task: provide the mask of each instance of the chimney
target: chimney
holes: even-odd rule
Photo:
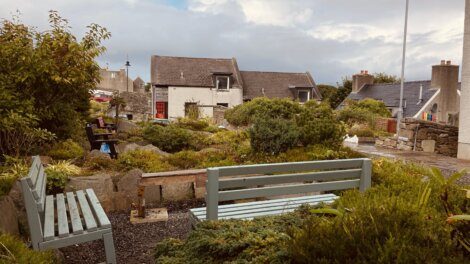
[[[352,92],[355,93],[359,92],[362,87],[367,84],[373,84],[374,80],[374,78],[373,76],[369,74],[367,70],[361,70],[361,72],[352,76]]]
[[[451,61],[441,60],[441,64],[432,66],[431,88],[436,89],[440,89],[439,95],[437,99],[437,117],[438,121],[448,123],[449,114],[452,115],[459,112],[460,105],[459,104],[459,97],[457,92],[459,73],[459,65],[452,65]]]

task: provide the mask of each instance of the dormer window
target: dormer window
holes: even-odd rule
[[[230,77],[228,76],[216,76],[216,89],[221,90],[229,90],[230,86]]]
[[[299,102],[304,103],[308,101],[309,101],[310,95],[310,91],[298,91],[298,98]]]

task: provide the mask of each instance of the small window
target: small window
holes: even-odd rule
[[[217,107],[218,106],[228,107],[228,103],[217,103]]]
[[[216,76],[216,88],[219,90],[228,90],[230,85],[230,78],[227,76]]]
[[[111,74],[111,78],[114,79],[116,77],[116,73],[112,72]]]
[[[310,92],[308,91],[298,91],[298,98],[301,103],[304,103],[308,101],[310,96]]]

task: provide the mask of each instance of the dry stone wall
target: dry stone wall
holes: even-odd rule
[[[402,150],[410,150],[432,152],[445,155],[447,156],[456,157],[457,153],[458,139],[458,127],[439,123],[411,118],[406,118],[400,126],[400,139],[392,138],[380,138],[376,141],[376,145],[381,147],[401,149]]]

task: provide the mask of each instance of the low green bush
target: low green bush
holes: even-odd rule
[[[83,167],[89,170],[95,171],[96,170],[108,170],[115,169],[117,165],[116,160],[103,156],[95,156],[87,155],[85,158],[85,162],[83,163]]]
[[[375,132],[371,129],[367,127],[354,127],[350,129],[349,128],[348,134],[349,136],[353,136],[355,135],[358,137],[373,137],[375,136]]]
[[[173,125],[166,126],[166,127],[158,125],[149,125],[144,128],[143,135],[144,139],[147,140],[164,151],[174,153],[189,148],[191,143],[192,137],[191,133],[187,130]]]
[[[81,175],[81,169],[67,161],[59,161],[48,166],[45,170],[47,177],[47,181],[46,192],[49,194],[55,194],[63,192],[68,181],[69,177]]]
[[[182,118],[178,118],[174,124],[175,126],[187,129],[189,129],[197,131],[202,131],[209,127],[210,124],[208,120],[206,119],[198,119]]]
[[[33,263],[48,264],[59,263],[59,262],[52,250],[46,251],[38,251],[30,249],[20,240],[13,236],[5,234],[0,234],[0,264],[21,263]]]
[[[56,160],[63,160],[78,159],[83,157],[84,155],[84,150],[79,144],[75,142],[70,139],[56,143],[48,153],[49,156]]]
[[[140,169],[145,172],[158,172],[172,170],[173,168],[163,157],[156,153],[152,151],[148,150],[132,150],[134,151],[129,151],[123,154],[119,155],[117,162],[120,168],[126,170],[130,170],[136,168]]]
[[[338,119],[350,125],[357,124],[368,124],[370,128],[374,129],[375,123],[376,118],[381,117],[391,117],[391,112],[387,108],[383,102],[368,98],[363,100],[359,101],[348,100],[345,107],[338,111]]]
[[[281,119],[263,118],[259,118],[254,121],[253,127],[249,128],[250,142],[253,151],[274,155],[287,150],[297,145],[299,140],[299,132],[295,122],[289,120]]]
[[[171,165],[180,169],[188,169],[197,167],[200,161],[200,158],[197,152],[190,150],[185,150],[171,155],[165,158],[166,161]]]
[[[29,170],[29,166],[26,161],[22,159],[5,156],[5,161],[4,165],[0,169],[0,197],[9,193],[14,184],[16,180],[27,175]]]
[[[260,97],[252,100],[252,101],[241,104],[234,107],[230,109],[226,110],[224,115],[228,122],[233,125],[238,126],[245,126],[251,124],[257,118],[270,118],[291,119],[300,112],[301,106],[299,103],[286,98],[282,99],[277,98],[269,99],[264,97]]]

